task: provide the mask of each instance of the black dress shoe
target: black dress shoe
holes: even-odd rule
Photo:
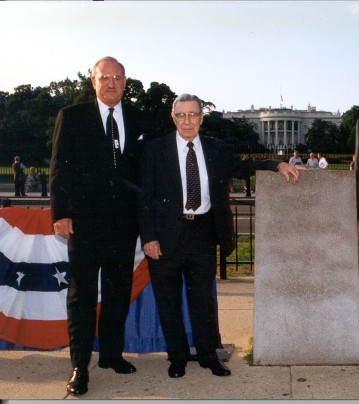
[[[101,368],[112,368],[116,373],[127,374],[136,372],[136,369],[134,365],[122,358],[117,358],[115,359],[100,359],[99,361],[99,365],[97,365]]]
[[[171,364],[168,370],[168,373],[169,377],[174,378],[184,377],[185,373],[186,362],[171,362]]]
[[[209,362],[203,363],[200,364],[201,367],[208,368],[211,370],[214,375],[219,376],[227,376],[231,375],[231,371],[225,366],[224,366],[222,362],[217,359],[215,359]]]
[[[88,387],[89,377],[88,370],[87,368],[83,368],[77,367],[79,368],[74,368],[70,378],[68,381],[67,386],[67,392],[72,395],[75,396],[84,394],[88,391]]]

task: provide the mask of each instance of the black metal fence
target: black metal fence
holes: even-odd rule
[[[234,251],[230,257],[226,257],[220,249],[219,255],[219,270],[221,279],[227,279],[227,265],[233,265],[237,273],[239,266],[245,264],[249,266],[250,271],[254,276],[254,248],[255,234],[254,229],[255,207],[255,198],[248,199],[244,198],[234,198],[230,200],[232,208],[234,225],[234,231],[236,239],[236,246]],[[238,238],[244,235],[248,236],[248,243],[249,255],[248,259],[242,259],[238,245]],[[239,226],[239,219],[244,218],[248,223],[244,226]],[[240,206],[248,207],[244,211],[239,209]]]
[[[11,164],[10,166],[0,166],[0,184],[12,184],[14,180],[14,176]],[[48,176],[48,172],[49,168],[46,166],[33,166],[35,169],[35,173],[39,174],[43,172]],[[27,166],[24,171],[25,171],[26,176],[29,172],[31,166]]]
[[[352,154],[347,153],[345,154],[326,154],[325,156],[329,164],[329,169],[335,169],[348,170],[353,158]],[[10,160],[5,164],[0,162],[0,184],[9,184],[13,182],[12,162]],[[255,159],[275,159],[288,162],[293,155],[294,154],[262,153],[256,153],[254,152],[248,155]],[[38,173],[45,171],[48,175],[48,165],[39,165],[33,162],[27,160],[26,156],[30,155],[30,151],[25,157],[21,156],[26,167],[25,172],[28,173],[30,167],[33,166]],[[237,180],[233,179],[231,186],[235,188],[239,185],[243,186],[243,180]],[[304,164],[307,162],[309,155],[304,153],[300,155]],[[251,177],[251,186],[255,187],[255,178]],[[1,144],[0,146],[0,156],[1,154]],[[44,161],[49,162],[45,158]],[[14,157],[16,154],[14,151]],[[0,161],[4,161],[1,158]]]

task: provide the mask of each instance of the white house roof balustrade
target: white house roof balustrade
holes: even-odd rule
[[[255,109],[253,104],[249,110],[240,110],[233,112],[223,112],[223,118],[228,119],[238,118],[245,119],[254,124],[255,129],[259,134],[261,143],[270,148],[293,148],[300,144],[305,144],[305,136],[312,125],[315,119],[320,119],[331,122],[339,126],[341,120],[341,116],[340,112],[334,113],[326,111],[318,111],[309,104],[307,110],[300,110],[283,107],[282,105],[278,108],[271,108],[273,107]]]

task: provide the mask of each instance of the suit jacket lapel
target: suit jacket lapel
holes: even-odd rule
[[[213,179],[215,175],[214,167],[213,163],[216,151],[211,145],[209,139],[200,135],[199,134],[200,138],[202,147],[205,160],[206,164],[208,178],[209,186],[209,191],[211,195]]]
[[[122,110],[124,125],[125,133],[125,137],[124,148],[122,154],[126,154],[129,150],[132,150],[132,145],[133,147],[136,141],[137,143],[137,136],[139,136],[136,130],[135,129],[135,124],[134,120],[135,118],[133,117],[131,112],[126,104],[122,101]]]
[[[177,149],[176,136],[176,132],[173,132],[165,138],[163,154],[166,158],[167,165],[168,167],[171,180],[173,182],[174,188],[178,195],[181,201],[183,201],[183,196],[182,183],[179,163],[179,159]]]

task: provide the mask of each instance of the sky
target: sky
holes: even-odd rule
[[[198,95],[202,100],[212,102],[218,111],[235,111],[261,107],[305,109],[310,105],[318,110],[343,113],[359,103],[359,1],[140,1],[0,1],[0,35],[1,39],[0,58],[0,91],[13,93],[16,86],[29,84],[33,87],[49,85],[52,80],[77,79],[77,73],[86,74],[96,61],[104,56],[114,56],[125,65],[127,77],[141,81],[147,91],[151,82],[165,83],[175,94],[190,93]]]

